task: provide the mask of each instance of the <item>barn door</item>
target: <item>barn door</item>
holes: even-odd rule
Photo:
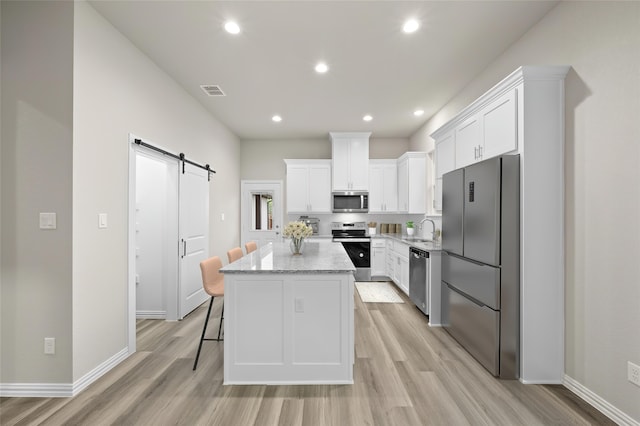
[[[208,171],[190,164],[183,162],[181,168],[179,188],[179,220],[180,238],[179,242],[180,264],[179,303],[179,318],[181,319],[205,301],[209,297],[203,290],[199,263],[208,257],[209,213],[209,192]]]

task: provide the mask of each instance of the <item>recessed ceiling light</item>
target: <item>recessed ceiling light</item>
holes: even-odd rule
[[[405,22],[403,26],[403,31],[406,33],[412,33],[416,31],[419,27],[419,22],[414,19],[410,19]]]
[[[318,73],[325,73],[328,71],[328,67],[326,63],[322,62],[319,62],[315,67],[315,71]]]
[[[227,21],[224,26],[225,30],[231,34],[237,34],[240,32],[240,28],[238,24],[235,22],[231,21]]]
[[[282,117],[278,115],[274,115],[272,118],[272,121],[276,122],[280,122],[282,121]]]
[[[416,110],[415,110],[413,114],[416,116],[422,116],[424,113],[424,111],[420,109]]]
[[[363,118],[363,120],[368,122],[369,121],[370,121],[374,118],[370,115],[365,115]]]

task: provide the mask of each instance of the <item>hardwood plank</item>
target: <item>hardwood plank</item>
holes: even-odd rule
[[[181,321],[141,320],[137,322],[138,351],[74,398],[0,398],[0,425],[104,425],[109,424],[264,425],[457,425],[610,425],[611,421],[562,386],[523,385],[517,381],[496,380],[442,329],[429,327],[427,318],[413,306],[407,297],[399,292],[405,304],[380,304],[362,303],[356,293],[354,302],[356,358],[354,368],[354,384],[341,386],[222,386],[224,342],[204,342],[197,371],[192,367],[207,308],[205,303]],[[223,300],[216,299],[208,335],[215,336]]]

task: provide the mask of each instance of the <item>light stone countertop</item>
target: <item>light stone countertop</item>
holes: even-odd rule
[[[377,234],[370,236],[373,238],[389,238],[409,245],[416,248],[427,251],[432,252],[437,252],[442,251],[442,246],[440,241],[436,243],[431,241],[425,242],[414,241],[406,238],[411,238],[404,234],[392,233],[383,233],[381,234]]]
[[[270,243],[232,263],[222,268],[221,272],[226,274],[241,273],[257,273],[261,274],[278,273],[354,273],[356,269],[341,244],[337,244],[330,241],[306,241],[301,255],[293,255],[290,250],[288,240],[284,242]]]

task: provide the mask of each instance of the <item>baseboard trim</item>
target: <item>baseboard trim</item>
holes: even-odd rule
[[[166,311],[136,311],[136,319],[166,319]]]
[[[0,383],[0,397],[73,397],[73,385],[62,383],[58,384],[44,383]]]
[[[130,355],[127,346],[120,351],[105,361],[73,383],[73,396],[78,394],[87,387],[112,369],[127,358]]]
[[[640,426],[640,421],[637,421],[629,416],[589,389],[576,380],[565,374],[563,382],[563,385],[572,392],[598,410],[617,424],[623,426]]]
[[[72,397],[78,394],[92,383],[97,380],[124,360],[130,355],[127,347],[125,348],[92,370],[74,383],[0,383],[0,397]]]

